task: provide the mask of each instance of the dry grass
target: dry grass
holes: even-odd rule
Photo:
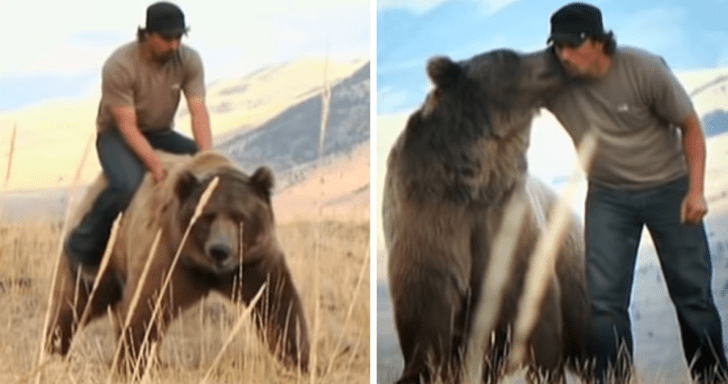
[[[12,162],[15,145],[15,141],[17,130],[17,124],[13,126],[12,136],[11,134],[9,151],[6,174],[3,186],[3,191],[6,191],[12,168]]]
[[[369,383],[369,281],[368,264],[369,222],[352,223],[334,222],[298,222],[278,226],[278,235],[303,301],[310,330],[318,323],[318,332],[312,333],[317,365],[310,375],[290,370],[281,365],[258,339],[247,316],[240,319],[245,309],[216,295],[212,295],[186,312],[175,321],[157,348],[159,361],[141,381],[151,383],[198,383],[209,373],[209,383],[288,383],[292,382],[341,383]],[[67,359],[52,356],[39,366],[34,358],[39,350],[54,259],[63,227],[54,221],[14,222],[0,219],[0,311],[0,383],[32,382],[38,372],[43,383],[103,383],[110,375],[115,342],[109,318],[96,320],[77,335]],[[124,378],[114,377],[114,382],[121,382]]]

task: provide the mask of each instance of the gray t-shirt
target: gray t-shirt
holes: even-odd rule
[[[595,129],[598,137],[597,152],[587,177],[590,181],[616,188],[633,189],[649,188],[675,180],[687,174],[687,169],[678,126],[694,111],[690,98],[661,57],[639,49],[630,47],[619,47],[615,53],[609,73],[603,79],[574,81],[563,93],[550,101],[547,107],[557,118],[567,131],[577,146],[589,129]]]
[[[136,111],[137,125],[141,131],[160,131],[172,129],[174,117],[179,104],[181,91],[189,98],[205,95],[203,68],[201,57],[195,50],[182,44],[175,55],[161,66],[155,67],[145,62],[141,55],[141,45],[137,40],[122,46],[112,53],[103,66],[102,75],[102,94],[97,117],[97,128],[99,132],[116,127],[117,123],[111,113],[111,107],[134,107]]]

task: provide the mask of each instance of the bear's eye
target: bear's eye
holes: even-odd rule
[[[216,217],[216,213],[210,212],[206,213],[204,213],[201,217],[201,219],[208,222],[213,222]]]
[[[230,217],[233,221],[237,223],[244,222],[249,218],[245,214],[238,212],[230,214]]]

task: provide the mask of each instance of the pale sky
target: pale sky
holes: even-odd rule
[[[190,32],[183,42],[198,50],[204,60],[207,82],[232,75],[242,76],[264,65],[286,61],[302,57],[323,57],[328,53],[333,60],[345,60],[369,57],[370,43],[370,0],[364,0],[266,0],[258,2],[237,2],[226,0],[174,0],[184,12]],[[98,72],[106,58],[118,46],[134,39],[137,27],[144,25],[147,6],[154,0],[65,0],[61,1],[41,0],[0,0],[0,53],[0,79],[22,83],[44,76],[49,78],[83,76]]]
[[[419,13],[423,13],[448,0],[377,0],[377,8],[398,8],[407,9]],[[487,13],[494,13],[506,6],[512,3],[514,3],[521,0],[482,0],[483,10]]]

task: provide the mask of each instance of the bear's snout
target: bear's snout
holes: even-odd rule
[[[224,261],[231,256],[232,252],[231,248],[224,244],[214,244],[209,247],[208,254],[216,261],[220,262]]]
[[[210,226],[209,232],[207,236],[207,240],[204,245],[204,250],[207,256],[220,266],[229,267],[234,267],[236,263],[235,261],[240,247],[239,234],[240,229],[237,223],[228,218],[217,218]]]
[[[523,58],[524,66],[531,75],[527,80],[533,83],[532,85],[548,88],[555,87],[559,85],[565,81],[566,76],[562,67],[554,53],[548,49],[524,55]]]

